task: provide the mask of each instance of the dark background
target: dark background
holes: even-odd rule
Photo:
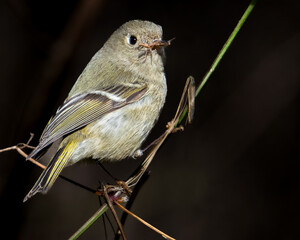
[[[197,99],[195,117],[192,125],[183,132],[172,135],[163,146],[150,166],[151,176],[139,193],[132,211],[163,231],[177,239],[299,239],[299,166],[300,34],[299,1],[259,1],[256,7],[215,72]],[[27,141],[30,131],[36,134],[32,144],[36,145],[39,137],[48,120],[62,102],[76,79],[90,59],[117,27],[130,19],[148,19],[163,26],[165,39],[177,38],[167,50],[166,72],[168,83],[167,101],[158,123],[147,142],[153,140],[163,132],[166,124],[172,117],[176,109],[186,78],[192,74],[199,83],[246,8],[249,1],[123,1],[101,1],[93,0],[71,1],[6,0],[0,2],[0,56],[1,102],[0,149]],[[47,195],[39,194],[23,204],[22,200],[42,171],[13,151],[0,154],[0,191],[1,235],[9,239],[67,239],[100,207],[96,196],[59,179]],[[80,164],[64,170],[63,174],[95,189],[105,177],[101,168],[94,164]],[[160,236],[130,217],[124,227],[129,239],[162,239]],[[141,160],[128,159],[120,163],[106,165],[119,179],[126,179]],[[80,239],[105,239],[102,222],[98,220]]]

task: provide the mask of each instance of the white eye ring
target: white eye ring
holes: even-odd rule
[[[137,37],[135,35],[131,35],[131,34],[127,36],[127,41],[129,45],[134,46],[137,42]]]

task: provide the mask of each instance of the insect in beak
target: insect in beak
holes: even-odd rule
[[[172,39],[167,41],[163,40],[155,40],[151,43],[147,44],[141,43],[139,45],[148,49],[151,51],[157,49],[171,45],[171,40],[172,42],[175,38]]]
[[[154,50],[158,50],[164,47],[171,45],[171,41],[172,41],[176,38],[173,38],[167,41],[163,40],[154,40],[153,42],[149,43],[140,43],[139,46],[144,47],[147,49],[146,55],[145,58],[147,57],[148,53],[150,53],[151,59],[152,62],[152,51]]]

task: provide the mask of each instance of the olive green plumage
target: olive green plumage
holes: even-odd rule
[[[162,28],[154,23],[146,21],[134,20],[126,23],[114,32],[104,45],[93,57],[77,80],[65,101],[48,123],[40,139],[40,143],[28,157],[38,156],[39,152],[57,140],[63,138],[55,155],[50,161],[48,165],[24,200],[25,201],[38,192],[47,193],[64,167],[75,163],[83,159],[92,158],[100,160],[117,161],[134,155],[151,130],[158,117],[165,100],[167,89],[163,63],[164,49],[169,43],[162,40]]]

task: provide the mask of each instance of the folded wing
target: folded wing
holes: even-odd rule
[[[140,99],[147,91],[147,86],[142,86],[138,84],[131,84],[129,85],[121,85],[107,88],[103,90],[89,93],[84,93],[75,95],[65,101],[63,105],[59,108],[54,116],[49,121],[40,138],[39,144],[28,156],[28,158],[35,156],[43,149],[62,137],[63,137],[73,132],[102,117],[108,113],[114,111]]]

